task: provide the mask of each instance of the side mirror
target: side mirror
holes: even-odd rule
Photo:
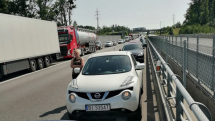
[[[80,68],[75,68],[74,71],[74,73],[80,73]]]
[[[134,68],[137,70],[141,70],[145,68],[145,64],[143,63],[137,63],[136,67]]]
[[[118,50],[121,51],[121,49]]]

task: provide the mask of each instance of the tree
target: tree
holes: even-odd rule
[[[175,25],[176,28],[180,28],[181,27],[181,23],[179,22],[178,21]]]
[[[207,24],[209,21],[209,15],[208,4],[208,0],[204,0],[204,5],[203,3],[204,8],[202,14],[201,12],[200,20],[200,24],[203,25]]]
[[[0,0],[0,13],[7,13],[8,11],[7,5],[7,1],[5,0]]]
[[[73,22],[73,26],[75,29],[78,25],[76,21]]]

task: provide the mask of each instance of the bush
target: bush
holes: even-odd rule
[[[215,33],[215,28],[213,27],[208,26],[210,25],[199,26],[201,25],[184,25],[186,26],[182,26],[179,32],[179,34],[191,34],[206,33]]]

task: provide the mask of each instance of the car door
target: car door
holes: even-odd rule
[[[140,83],[140,86],[142,89],[143,85],[142,74],[142,70],[137,70],[135,69],[137,75]],[[134,64],[135,68],[137,64],[138,63],[140,62],[137,62],[132,54],[131,53],[132,60]]]

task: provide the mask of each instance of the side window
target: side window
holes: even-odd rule
[[[135,67],[137,64],[135,59],[133,55],[131,53],[132,60],[134,64]]]

